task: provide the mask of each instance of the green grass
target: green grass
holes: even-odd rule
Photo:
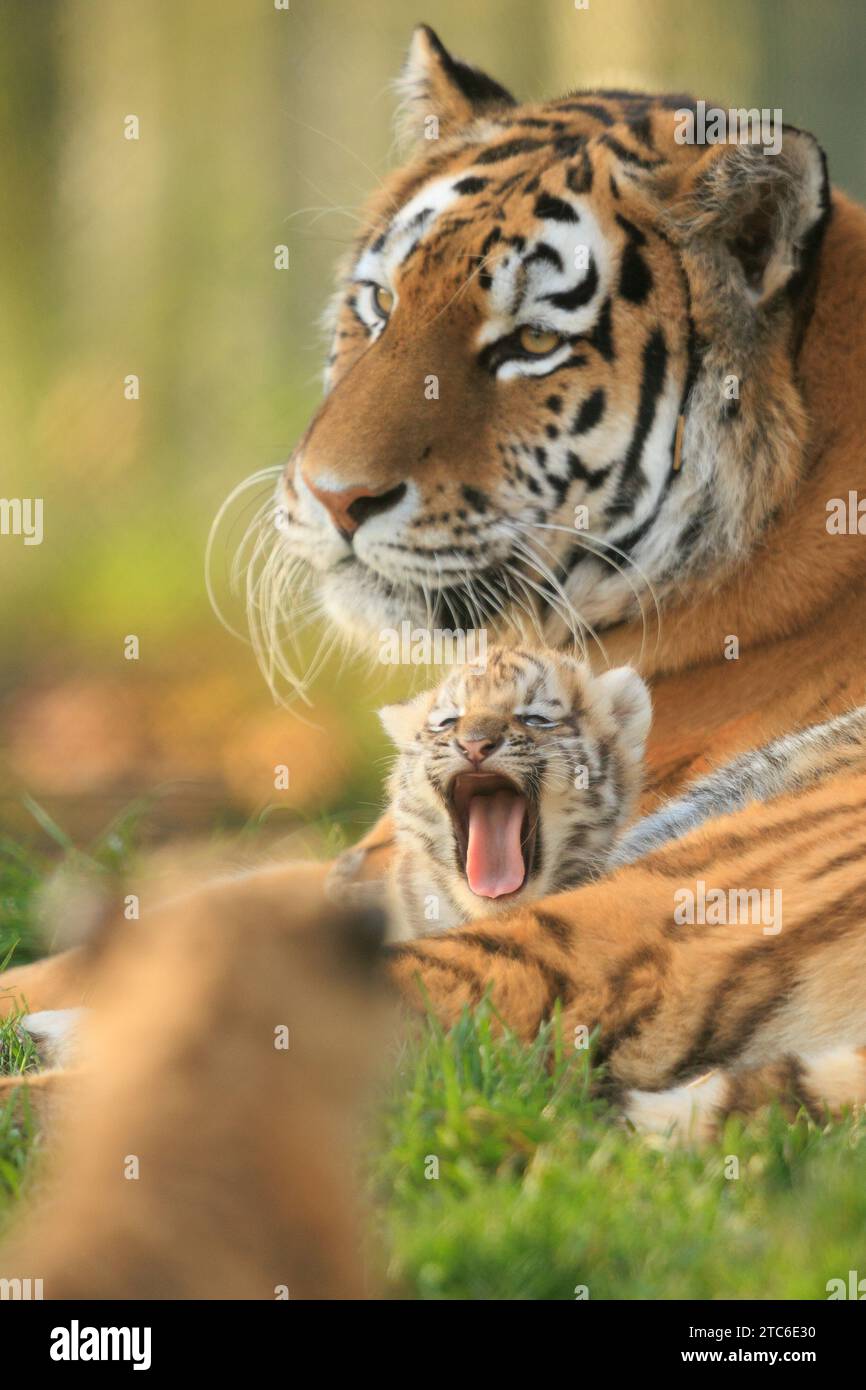
[[[3,991],[3,970],[11,963],[23,963],[35,958],[44,951],[36,921],[36,899],[48,862],[33,850],[0,835],[0,995]],[[0,1228],[20,1194],[36,1138],[36,1127],[25,1106],[14,1102],[0,1107]],[[9,1018],[0,1020],[0,1075],[18,1075],[33,1070],[37,1063],[35,1048],[30,1040],[17,1026],[22,1011],[19,1007]]]
[[[58,824],[35,802],[26,798],[26,804],[42,834],[40,838],[54,845],[52,853],[0,834],[0,995],[3,991],[3,971],[11,964],[24,964],[44,954],[47,944],[40,925],[39,894],[47,875],[61,866],[76,871],[86,868],[90,874],[113,875],[121,871],[132,854],[136,832],[148,804],[144,801],[131,804],[87,849],[78,849]],[[8,1219],[25,1185],[31,1157],[38,1143],[38,1128],[25,1099],[0,1106],[0,1229]],[[39,1063],[33,1043],[18,1027],[18,1021],[26,1008],[26,1000],[15,998],[16,1008],[9,1018],[0,1021],[0,1075],[19,1075],[34,1070]]]
[[[0,835],[0,995],[3,991],[3,970],[12,962],[19,964],[33,959],[44,951],[36,921],[36,896],[47,867],[46,861],[36,852]],[[0,1106],[0,1230],[5,1223],[22,1191],[32,1154],[38,1141],[37,1128],[27,1105],[14,1102]],[[37,1063],[35,1048],[29,1038],[17,1026],[22,1010],[18,1009],[8,1018],[0,1021],[0,1075],[22,1075],[34,1069]]]
[[[37,1129],[24,1094],[21,1104],[13,1102],[0,1107],[0,1230],[22,1191],[32,1151],[38,1139]],[[17,1028],[19,1012],[4,1020],[0,1020],[0,1075],[24,1075],[37,1067],[36,1049],[29,1037]]]
[[[573,1299],[582,1285],[593,1299],[826,1298],[826,1282],[856,1269],[866,1276],[866,1125],[853,1118],[820,1128],[803,1117],[792,1124],[776,1111],[744,1126],[732,1121],[720,1142],[700,1152],[656,1146],[626,1131],[613,1110],[591,1094],[589,1058],[565,1046],[556,1018],[530,1048],[498,1029],[486,1004],[446,1034],[433,1022],[399,1053],[380,1114],[369,1166],[375,1240],[391,1294],[424,1298]],[[15,960],[30,958],[42,949],[35,923],[35,898],[50,857],[0,840],[0,964],[16,940]],[[0,1109],[0,1225],[13,1209],[24,1184],[36,1133],[28,1116]],[[0,1026],[0,1072],[17,1073],[33,1067],[33,1053],[11,1022]],[[115,867],[129,847],[129,826],[89,849],[103,868]],[[740,1176],[727,1177],[735,1158]],[[63,856],[79,853],[64,842]]]
[[[35,924],[35,900],[44,872],[39,857],[6,837],[0,836],[0,965],[5,966],[14,957],[16,965],[32,959],[41,951]]]
[[[589,1094],[587,1061],[565,1051],[555,1025],[529,1049],[509,1037],[493,1036],[488,1008],[444,1036],[435,1025],[401,1057],[373,1167],[379,1235],[392,1290],[425,1298],[572,1299],[581,1285],[592,1299],[826,1298],[826,1282],[856,1268],[866,1275],[866,1125],[853,1118],[822,1128],[802,1117],[792,1124],[776,1111],[744,1126],[732,1120],[720,1142],[703,1151],[675,1150],[648,1142],[625,1129],[614,1112]],[[428,1177],[431,1156],[439,1159],[439,1177]]]
[[[33,1149],[38,1139],[37,1129],[24,1095],[20,1104],[16,1101],[0,1106],[0,1231],[21,1193]],[[0,942],[14,934],[14,941],[4,950],[0,944],[0,994],[2,994],[3,971],[15,952],[14,942],[26,943],[35,950],[28,909],[38,880],[35,871],[28,872],[24,855],[7,855],[5,842],[0,841]],[[22,1011],[18,1009],[7,1018],[0,1020],[0,1075],[23,1075],[36,1069],[39,1062],[33,1042],[17,1025]],[[31,951],[25,948],[21,958],[30,958]]]

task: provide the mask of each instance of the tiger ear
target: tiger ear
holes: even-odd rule
[[[431,706],[433,691],[423,691],[418,695],[406,701],[381,708],[378,712],[379,718],[387,734],[397,748],[401,750],[411,744],[423,726]]]
[[[403,70],[397,84],[400,100],[396,123],[400,142],[415,143],[422,139],[433,140],[450,136],[484,113],[494,109],[515,105],[515,100],[501,85],[479,70],[452,57],[429,25],[420,25],[414,31]]]
[[[760,306],[807,269],[817,248],[829,211],[829,184],[825,157],[814,136],[786,125],[780,128],[778,153],[760,144],[715,144],[696,162],[674,201],[674,216],[681,238],[691,252],[713,260],[753,306]]]
[[[598,677],[596,683],[604,692],[610,702],[611,709],[619,731],[625,743],[637,757],[642,757],[651,722],[652,711],[650,694],[646,684],[636,670],[628,665],[609,670]]]

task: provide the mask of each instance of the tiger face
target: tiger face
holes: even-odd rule
[[[823,157],[813,138],[788,126],[776,156],[753,144],[703,146],[679,142],[680,114],[692,99],[593,91],[521,107],[493,80],[451,57],[429,28],[414,35],[404,78],[404,114],[415,140],[412,156],[370,202],[358,242],[343,268],[335,303],[325,399],[284,471],[275,510],[280,563],[303,570],[314,592],[308,612],[323,614],[358,643],[401,621],[461,628],[532,624],[550,642],[595,631],[635,616],[648,590],[659,601],[742,560],[792,494],[802,471],[806,423],[795,372],[829,202]]]
[[[603,867],[620,828],[629,815],[641,783],[643,750],[650,720],[650,699],[644,682],[630,667],[617,668],[595,678],[587,667],[565,654],[493,647],[484,666],[458,667],[434,690],[380,712],[383,722],[399,751],[389,787],[398,845],[394,874],[403,898],[398,916],[420,931],[426,922],[420,905],[430,892],[452,904],[453,912],[435,917],[440,928],[577,884]]]

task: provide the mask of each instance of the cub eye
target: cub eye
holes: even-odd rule
[[[554,332],[525,326],[518,331],[518,341],[522,350],[528,353],[539,356],[546,355],[558,348],[563,341],[562,337]]]
[[[522,716],[518,716],[521,722],[528,727],[539,728],[553,728],[558,727],[560,721],[552,719],[542,715],[530,713]]]
[[[455,715],[438,719],[430,719],[428,726],[432,732],[440,732],[452,727],[456,724],[458,716]]]
[[[374,286],[372,296],[373,304],[376,311],[382,319],[387,319],[391,313],[394,303],[394,295],[389,291],[380,286]]]

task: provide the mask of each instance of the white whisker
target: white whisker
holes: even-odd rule
[[[522,523],[523,527],[553,531],[567,534],[574,543],[612,568],[630,588],[641,616],[642,624],[641,657],[644,653],[647,628],[647,620],[639,591],[631,581],[625,569],[616,564],[608,555],[593,549],[592,545],[597,545],[617,555],[632,568],[643,583],[653,603],[656,617],[656,647],[659,643],[662,620],[661,608],[653,584],[632,557],[620,549],[613,543],[591,533],[554,523]],[[587,540],[593,544],[586,545]]]
[[[232,504],[247,490],[267,480],[276,481],[283,471],[282,464],[258,470],[240,483],[231,491],[219,508],[210,529],[206,545],[204,566],[206,591],[213,611],[218,620],[225,629],[244,642],[249,640],[245,634],[238,631],[226,618],[217,599],[213,579],[213,564],[215,547],[220,528]],[[241,547],[245,544],[250,530],[258,522],[254,521],[242,540]]]

